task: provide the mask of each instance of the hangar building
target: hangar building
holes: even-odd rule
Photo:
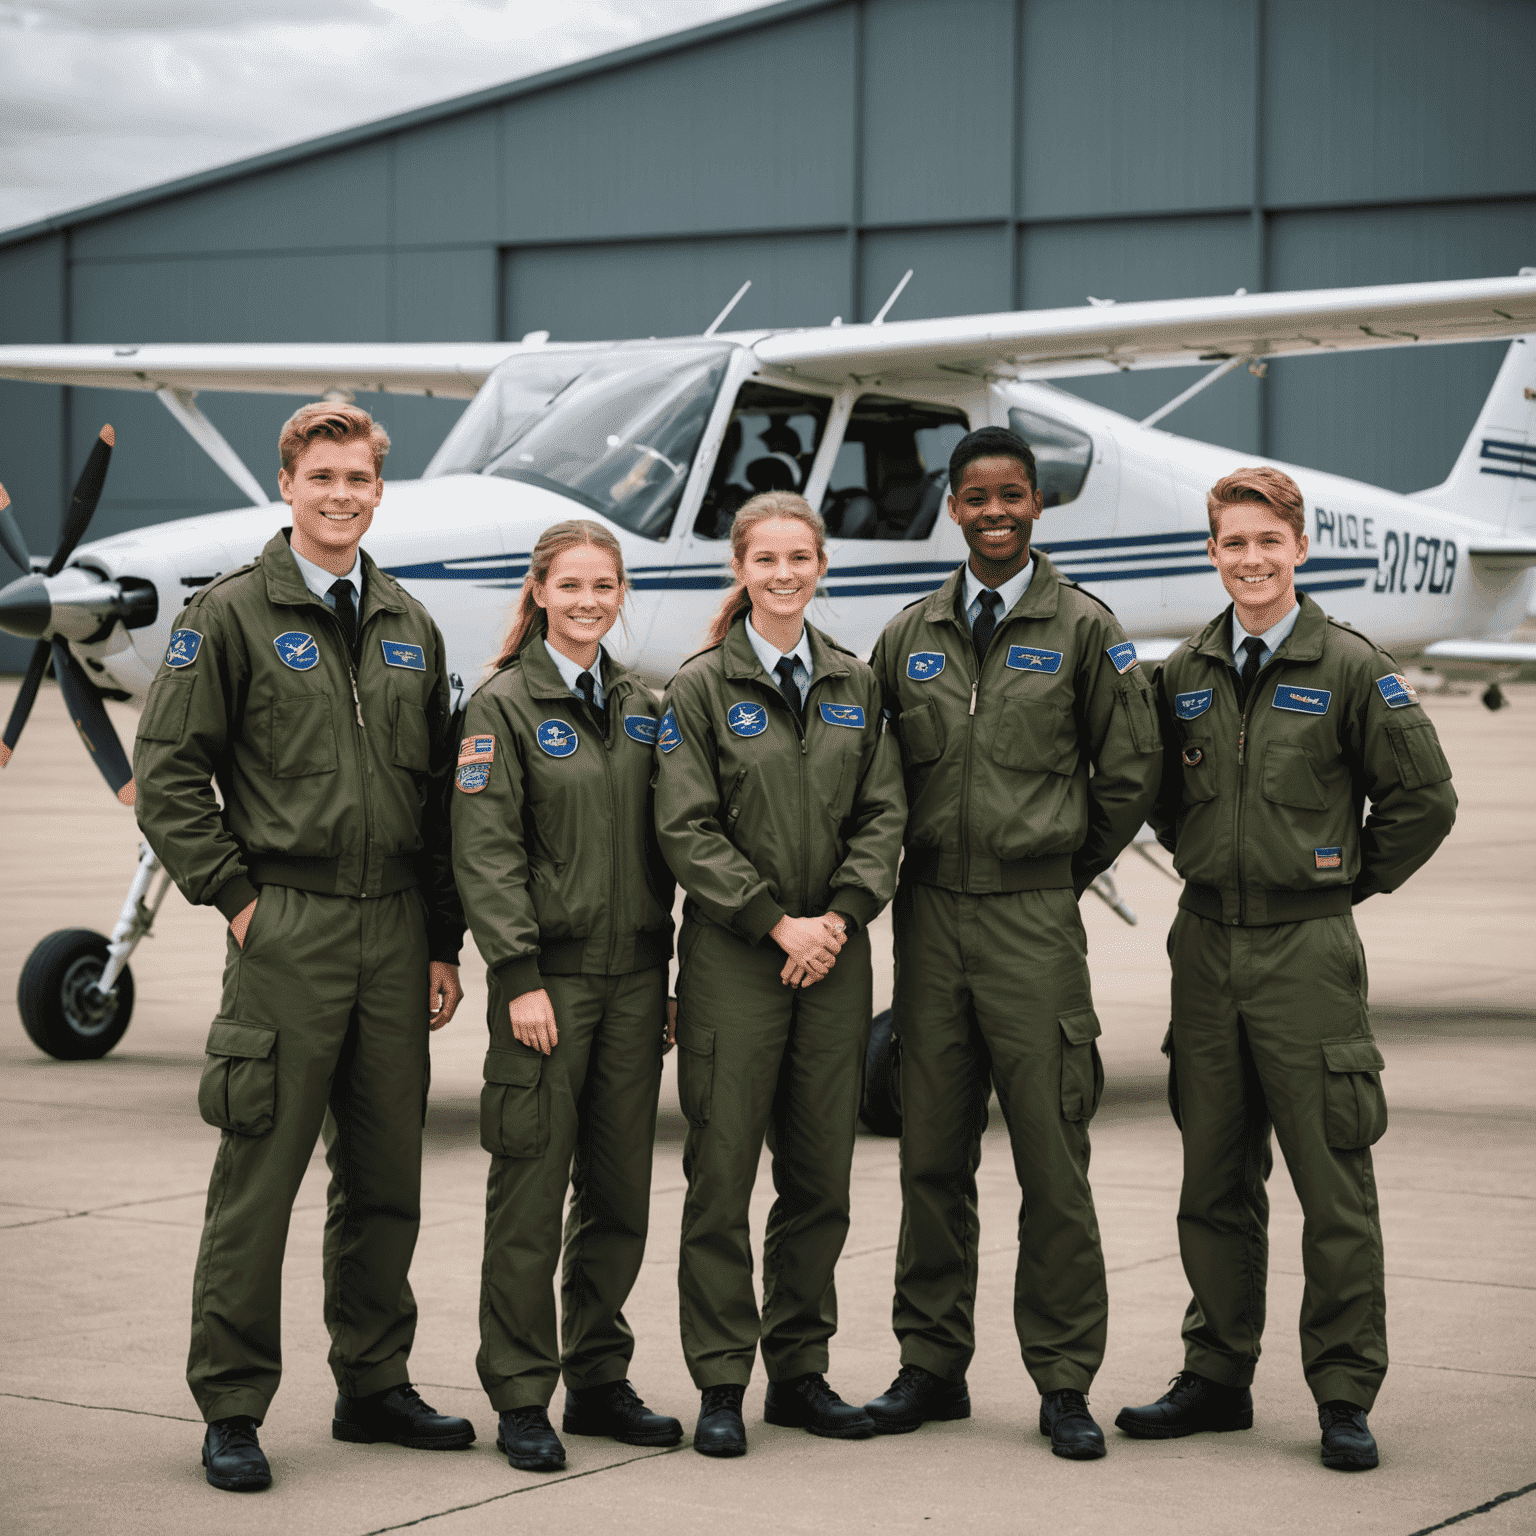
[[[747,277],[754,285],[729,322],[742,328],[871,318],[907,267],[916,271],[891,318],[1081,304],[1087,295],[1120,300],[1506,274],[1536,263],[1536,141],[1527,121],[1536,61],[1536,9],[1524,0],[789,0],[733,18],[0,233],[0,342],[513,340],[535,329],[569,340],[699,332]],[[1440,481],[1471,426],[1503,351],[1502,343],[1275,363],[1262,381],[1240,370],[1167,419],[1169,430],[1410,490]],[[113,420],[120,445],[93,534],[241,504],[240,495],[151,396],[0,383],[0,471],[34,550],[50,549],[68,486],[98,425]],[[276,496],[275,431],[295,400],[203,394],[199,402]],[[463,404],[363,396],[395,436],[391,475],[418,475]],[[1186,371],[1073,381],[1067,386],[1114,409],[1145,415],[1191,381]],[[21,666],[28,646],[6,639],[0,665]]]

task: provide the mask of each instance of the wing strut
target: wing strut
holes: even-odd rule
[[[270,500],[260,483],[220,432],[195,404],[196,392],[172,387],[163,387],[156,390],[156,394],[168,411],[215,463],[252,501],[252,505],[268,505]]]
[[[1139,426],[1151,427],[1231,371],[1246,359],[1240,356],[1234,356],[1219,364],[1186,389],[1140,421]]]

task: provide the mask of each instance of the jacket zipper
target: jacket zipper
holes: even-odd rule
[[[372,812],[368,773],[366,728],[361,709],[358,674],[338,618],[328,606],[321,603],[337,633],[347,668],[354,704],[356,722],[360,733],[358,739],[358,761],[364,818],[364,833],[362,871],[359,882],[359,897],[367,900],[366,885],[372,837]],[[361,641],[362,616],[358,614],[358,634]]]
[[[974,718],[977,706],[980,678],[980,667],[972,682],[962,774],[960,816],[961,848],[961,887],[963,891],[969,891],[971,833],[969,823],[969,794],[971,778],[971,758],[974,735]]]
[[[619,910],[617,884],[620,851],[618,845],[618,816],[613,777],[612,748],[611,734],[608,728],[608,712],[614,702],[611,690],[605,699],[604,754],[605,779],[608,795],[610,822],[610,897],[608,913],[610,928],[608,959],[609,974],[614,974],[617,964],[616,947],[618,928],[616,919]]]
[[[807,738],[803,719],[791,709],[799,742],[800,753],[799,764],[799,779],[801,820],[800,857],[802,881],[801,890],[800,915],[806,917],[809,904],[809,885],[808,852],[810,841],[810,833],[808,803],[808,789]],[[803,704],[803,710],[810,709],[809,689]]]

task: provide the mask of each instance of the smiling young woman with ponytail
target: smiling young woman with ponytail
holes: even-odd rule
[[[638,1275],[645,1244],[658,1091],[667,1031],[666,979],[671,952],[673,879],[655,849],[650,783],[658,710],[653,697],[600,644],[620,616],[626,588],[622,552],[612,533],[594,520],[572,520],[547,529],[536,544],[520,601],[491,674],[470,700],[453,797],[455,872],[470,928],[488,967],[490,1040],[481,1107],[481,1143],[490,1154],[478,1372],[501,1421],[497,1444],[520,1470],[558,1471],[566,1457],[546,1411],[562,1373],[567,1387],[563,1429],[643,1445],[672,1445],[682,1437],[679,1421],[649,1412],[625,1380],[635,1341],[621,1310]],[[571,1192],[558,1341],[553,1293],[568,1176]]]
[[[740,1405],[760,1342],[768,1378],[767,1419],[836,1438],[867,1437],[874,1429],[864,1412],[843,1402],[824,1380],[835,1316],[832,1275],[848,1229],[852,1150],[870,1022],[872,985],[867,925],[892,897],[906,807],[898,755],[882,728],[878,687],[870,668],[803,619],[827,566],[823,521],[800,496],[771,492],[752,498],[735,514],[731,563],[737,582],[711,626],[709,647],[685,663],[668,688],[656,751],[656,816],[662,852],[686,894],[678,986],[679,1095],[689,1124],[679,1278],[684,1353],[702,1401],[694,1449],[713,1456],[741,1455],[747,1447]],[[771,1117],[776,1201],[768,1220],[761,1319],[754,1298],[748,1205]]]

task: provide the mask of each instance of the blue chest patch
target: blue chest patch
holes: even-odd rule
[[[1190,692],[1179,693],[1174,696],[1174,708],[1177,719],[1192,720],[1206,712],[1211,706],[1213,699],[1213,689],[1204,689]]]
[[[906,674],[910,679],[920,682],[930,681],[939,676],[945,668],[946,656],[941,652],[915,652],[908,655]]]
[[[624,731],[631,739],[643,745],[651,746],[656,743],[658,736],[658,723],[654,718],[647,715],[625,715],[623,722]]]
[[[732,732],[743,737],[753,737],[767,730],[768,720],[766,706],[740,701],[730,706],[727,713],[727,723]]]
[[[318,664],[319,658],[318,646],[313,636],[304,632],[292,631],[279,635],[273,642],[280,660],[291,669],[303,672],[310,670]]]
[[[1273,708],[1313,715],[1323,715],[1327,713],[1331,699],[1331,691],[1292,685],[1281,684],[1276,687],[1273,703]]]
[[[540,723],[536,730],[536,740],[538,745],[546,754],[556,758],[564,758],[576,752],[580,740],[574,729],[561,720],[551,719]]]
[[[821,703],[819,707],[821,717],[826,723],[861,730],[865,724],[865,712],[861,706],[843,704]]]
[[[1402,674],[1390,674],[1376,680],[1376,685],[1387,705],[1394,709],[1409,707],[1419,702],[1417,692]]]
[[[663,753],[669,753],[683,743],[683,739],[673,711],[669,708],[665,712],[658,725],[656,740],[656,744]]]
[[[425,672],[426,668],[426,660],[423,647],[414,644],[385,639],[381,641],[384,662],[389,666]]]
[[[1123,674],[1138,663],[1138,659],[1134,644],[1129,640],[1107,648],[1106,653],[1119,674]]]
[[[195,660],[202,642],[202,635],[194,630],[186,629],[178,629],[171,634],[164,660],[167,667],[178,668],[188,666]]]
[[[1010,645],[1005,660],[1006,667],[1016,670],[1046,674],[1056,674],[1062,665],[1063,652],[1021,645]]]

